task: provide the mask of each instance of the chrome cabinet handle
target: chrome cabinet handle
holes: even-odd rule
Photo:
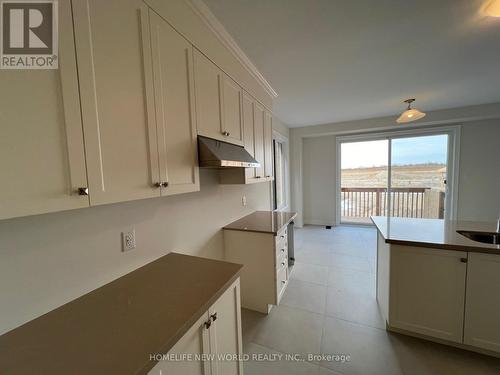
[[[169,185],[169,183],[167,182],[156,182],[154,185],[154,187],[159,188],[163,187],[164,188],[168,187]]]
[[[217,312],[216,312],[210,316],[211,321],[214,322],[217,320]]]
[[[285,251],[285,249],[281,249],[281,252],[284,253]]]
[[[285,262],[282,262],[281,265],[284,266],[285,266]]]
[[[88,187],[80,187],[77,189],[78,195],[83,196],[87,196],[89,195],[89,191]]]
[[[209,329],[212,323],[211,320],[209,320],[205,322],[204,325],[206,329]]]

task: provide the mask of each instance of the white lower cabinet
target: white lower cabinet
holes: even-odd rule
[[[241,303],[244,308],[268,314],[273,305],[278,305],[288,284],[288,251],[287,228],[283,227],[277,234],[232,230],[224,230],[225,260],[244,265],[241,274]]]
[[[500,352],[500,295],[498,292],[500,289],[500,255],[485,254],[479,253],[469,253],[467,276],[466,303],[465,310],[464,343],[473,346],[492,351]]]
[[[424,337],[438,339],[466,349],[490,353],[500,353],[500,296],[497,292],[500,288],[500,255],[474,252],[468,252],[388,244],[379,234],[377,264],[377,300],[382,314],[390,329],[407,333],[415,333]]]
[[[466,270],[467,264],[462,261],[467,258],[467,253],[463,252],[405,246],[399,246],[392,249],[391,258],[391,295],[389,319],[391,326],[434,337],[456,342],[462,342]]]
[[[242,362],[239,360],[242,354],[241,316],[240,293],[240,283],[238,278],[209,309],[184,335],[172,348],[168,353],[167,359],[161,361],[150,371],[149,375],[243,375]]]

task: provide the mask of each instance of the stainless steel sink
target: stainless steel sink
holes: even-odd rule
[[[457,230],[457,234],[458,233],[474,241],[484,243],[493,244],[497,245],[500,244],[500,233],[490,232],[469,231],[465,230]]]

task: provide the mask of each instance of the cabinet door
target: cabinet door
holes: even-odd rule
[[[244,134],[242,123],[242,91],[239,85],[226,75],[223,75],[223,94],[222,98],[223,108],[223,135],[226,141],[236,144],[243,145],[243,132]]]
[[[190,355],[195,356],[208,355],[210,352],[209,329],[205,328],[205,323],[208,319],[206,312],[184,335],[167,354],[177,356],[182,359],[184,355]],[[154,368],[149,371],[149,375],[210,375],[210,361],[201,361],[193,358],[189,360],[160,361]]]
[[[147,8],[141,0],[73,0],[73,9],[76,46],[88,175],[90,192],[90,200],[93,205],[160,196],[159,189],[154,187],[154,183],[159,181],[158,156],[154,118],[154,105],[152,87],[151,53],[149,43],[149,32]]]
[[[152,54],[158,144],[160,175],[160,182],[169,184],[161,189],[161,195],[168,195],[191,192],[199,190],[199,173],[197,161],[197,135],[195,122],[193,72],[193,49],[191,44],[179,34],[164,20],[150,9],[151,46]]]
[[[247,93],[243,91],[242,98],[242,119],[243,123],[244,145],[245,150],[253,157],[255,157],[254,125],[254,101],[252,97]],[[246,182],[250,182],[255,179],[255,168],[245,168],[245,176]]]
[[[2,176],[0,187],[0,219],[85,207],[89,206],[88,196],[81,196],[76,193],[79,187],[87,187],[82,129],[74,47],[71,7],[69,0],[59,1],[59,19],[60,25],[59,46],[60,70],[0,70],[0,101],[1,105],[0,114],[1,129],[0,134],[0,168]]]
[[[456,251],[447,251],[439,249],[430,249],[415,247],[393,245],[391,252],[391,271],[390,309],[389,324],[394,327],[430,336],[455,342],[462,342],[464,305],[465,301],[465,290],[466,264],[460,260],[467,258],[467,253]]]
[[[272,141],[273,143],[272,136],[272,115],[269,111],[265,111],[264,120],[264,153],[265,157],[264,166],[264,175],[267,179],[271,180],[273,177],[273,150]]]
[[[264,179],[265,156],[264,145],[264,107],[258,103],[254,101],[254,137],[255,151],[254,158],[260,163],[260,167],[254,168],[255,178]]]
[[[242,365],[241,361],[227,358],[224,360],[217,360],[217,355],[230,356],[228,355],[242,356],[241,312],[240,297],[240,283],[238,279],[217,301],[209,310],[209,314],[212,321],[212,324],[209,330],[210,339],[211,353],[215,356],[215,360],[211,362],[212,375],[232,375],[243,374]]]
[[[467,273],[467,281],[465,314],[464,343],[470,345],[498,352],[500,352],[500,296],[497,291],[500,290],[500,255],[496,255],[476,253],[469,253]]]
[[[208,137],[221,140],[225,140],[222,134],[223,130],[222,123],[222,117],[221,113],[222,109],[221,97],[222,81],[222,73],[218,67],[205,57],[202,53],[195,49],[194,54],[195,95],[196,103],[196,113],[198,134]]]

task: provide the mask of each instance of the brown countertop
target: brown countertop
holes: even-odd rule
[[[267,233],[275,235],[292,221],[297,215],[295,212],[285,212],[263,211],[257,211],[229,224],[222,228],[226,230],[246,231],[250,232]]]
[[[384,238],[386,243],[452,250],[500,254],[500,245],[496,245],[478,242],[469,239],[456,232],[458,230],[465,230],[489,232],[494,232],[496,229],[496,223],[465,221],[457,221],[434,219],[420,219],[374,216],[370,217],[380,233]]]
[[[236,264],[171,253],[9,332],[0,337],[0,373],[12,375],[19,374],[73,374],[145,374],[156,364],[150,360],[150,354],[166,353],[236,279],[242,267]]]

